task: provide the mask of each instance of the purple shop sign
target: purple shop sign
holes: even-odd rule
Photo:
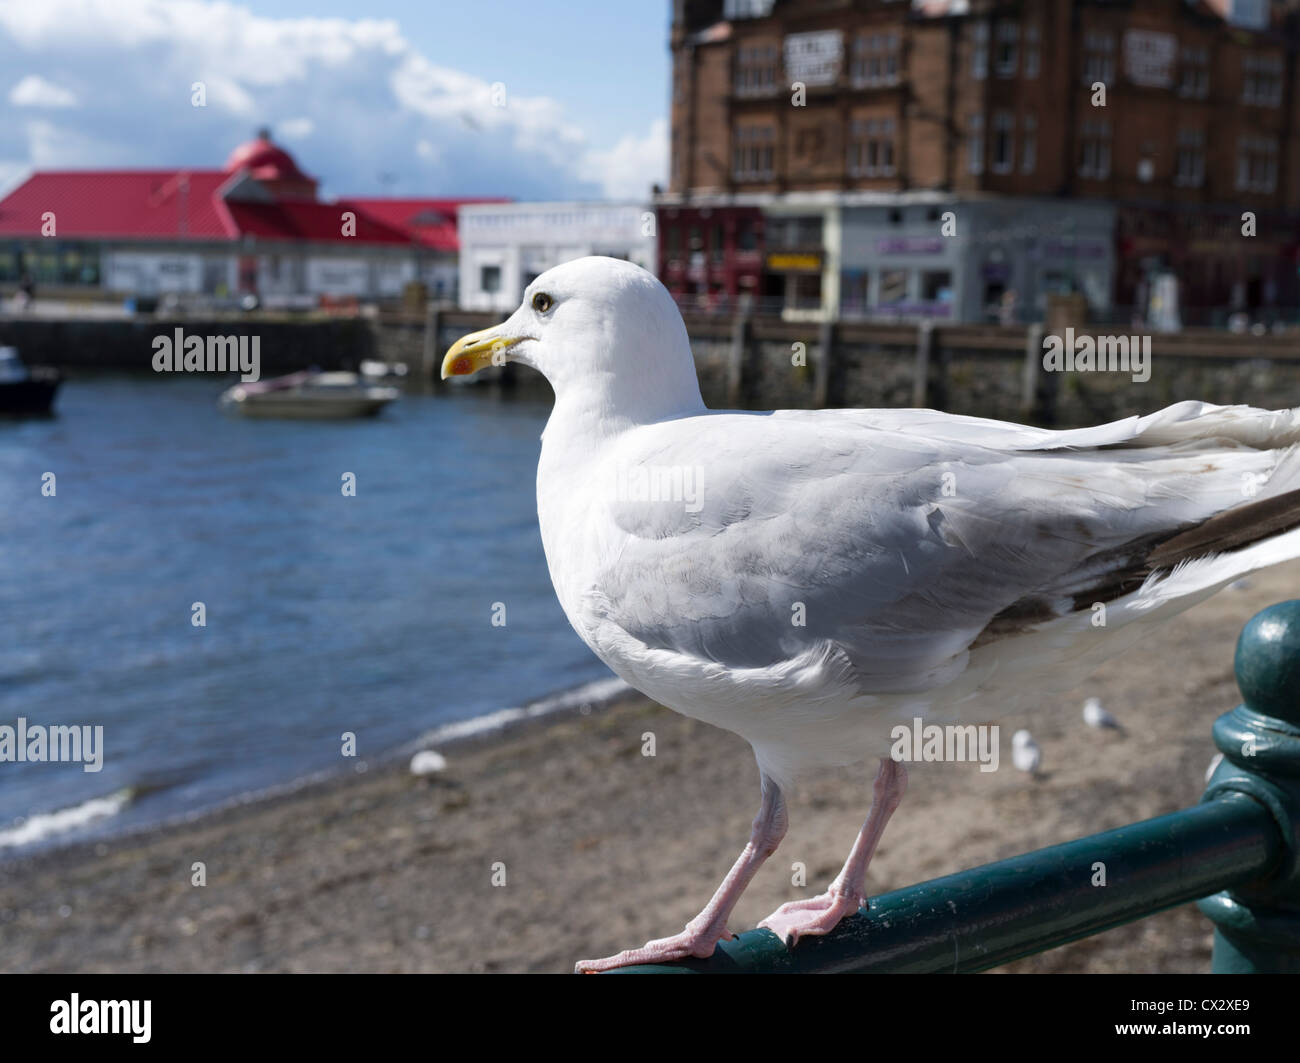
[[[877,239],[877,252],[884,254],[907,254],[912,253],[935,254],[944,252],[946,242],[943,238],[925,237],[891,237]]]
[[[1042,244],[1042,255],[1049,257],[1072,257],[1082,259],[1095,260],[1105,258],[1108,250],[1106,243],[1094,241],[1080,241],[1072,243],[1068,241],[1056,240],[1045,240]]]

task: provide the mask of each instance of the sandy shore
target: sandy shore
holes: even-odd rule
[[[131,838],[0,863],[0,968],[6,971],[428,971],[568,971],[576,958],[601,955],[674,931],[697,912],[743,844],[757,803],[757,771],[744,741],[637,699],[585,717],[573,716],[449,753],[450,768],[434,782],[393,767]],[[1045,703],[1026,722],[1043,748],[1045,776],[1035,781],[1010,767],[1008,726],[1003,729],[1003,769],[983,774],[970,764],[916,766],[908,794],[873,864],[868,888],[880,892],[1183,807],[1198,800],[1212,750],[1210,724],[1239,700],[1230,667],[1235,638],[1246,618],[1269,603],[1300,595],[1300,564],[1256,577],[1248,589],[1227,591],[1156,634],[1072,695]],[[864,768],[818,779],[792,795],[790,835],[743,900],[731,929],[748,929],[785,899],[815,894],[836,872],[869,803],[871,770]],[[1195,972],[1209,968],[1210,927],[1190,906],[1010,966],[1018,971]],[[1097,694],[1128,728],[1125,735],[1086,728],[1079,707],[1088,694]],[[791,887],[791,864],[806,863],[809,886]],[[206,864],[207,886],[190,885],[193,863]],[[641,755],[645,731],[656,735],[657,756]],[[505,886],[493,886],[494,864],[505,866]]]

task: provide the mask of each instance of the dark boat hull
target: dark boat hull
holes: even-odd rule
[[[26,380],[6,383],[0,383],[0,416],[34,416],[49,415],[52,411],[53,400],[61,382],[57,376],[47,377],[35,377]]]

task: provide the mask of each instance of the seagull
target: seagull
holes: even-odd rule
[[[412,775],[423,776],[436,774],[445,770],[447,766],[446,758],[436,750],[429,749],[417,752],[410,761],[409,768]]]
[[[1020,771],[1036,775],[1041,765],[1042,755],[1041,749],[1037,744],[1028,730],[1020,729],[1015,732],[1012,737],[1012,757],[1014,766]]]
[[[1086,724],[1093,728],[1122,730],[1120,723],[1102,704],[1098,697],[1090,697],[1085,700],[1082,711],[1083,718]]]
[[[1058,431],[919,409],[711,411],[702,400],[687,331],[670,294],[652,274],[627,261],[589,256],[554,267],[528,283],[520,306],[504,323],[460,338],[443,358],[442,377],[464,377],[495,363],[518,362],[541,372],[555,392],[536,471],[539,528],[555,593],[577,635],[624,681],[673,711],[731,730],[751,743],[760,773],[760,806],[747,844],[705,908],[681,932],[576,967],[582,972],[711,955],[740,896],[787,831],[786,794],[798,779],[879,757],[871,809],[840,873],[821,896],[788,902],[760,923],[794,948],[801,937],[824,934],[865,905],[866,869],[907,784],[906,765],[889,757],[891,727],[915,718],[958,723],[1037,704],[1046,690],[1064,691],[1145,632],[1247,573],[1300,556],[1300,413],[1185,401],[1149,415],[1078,430]]]

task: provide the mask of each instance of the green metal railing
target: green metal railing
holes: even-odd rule
[[[1234,666],[1244,702],[1215,721],[1214,742],[1224,755],[1198,806],[870,898],[869,906],[822,938],[805,938],[790,950],[768,930],[753,930],[720,944],[710,959],[623,968],[615,973],[728,973],[969,972],[988,969],[1200,898],[1198,908],[1216,924],[1212,970],[1217,973],[1300,973],[1300,600],[1270,606],[1247,622],[1238,641]]]

